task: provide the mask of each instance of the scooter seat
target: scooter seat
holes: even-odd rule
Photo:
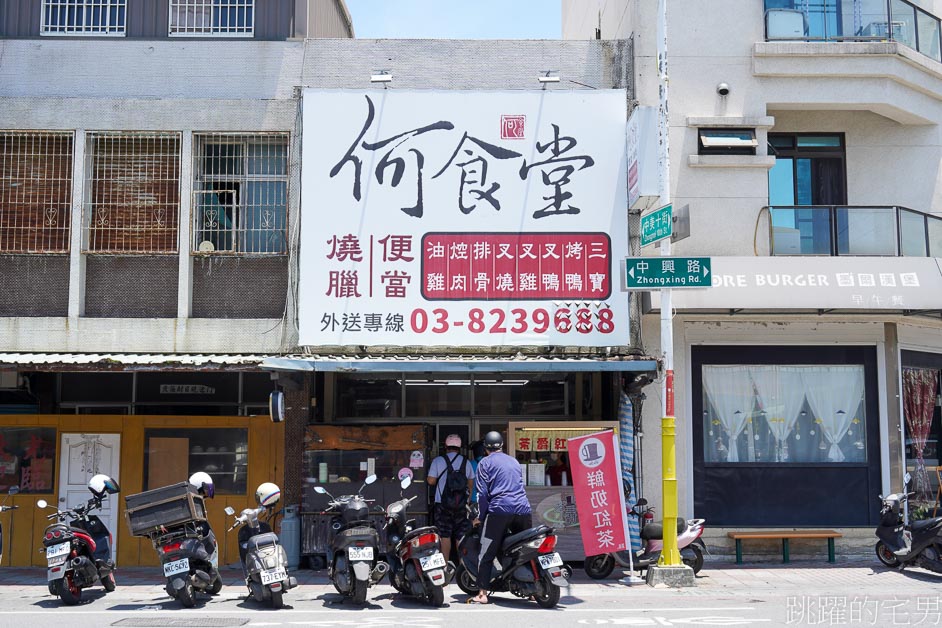
[[[552,533],[552,528],[542,525],[512,535],[505,538],[502,544],[502,549],[506,550],[515,545],[539,536]]]
[[[942,524],[942,518],[931,518],[929,519],[912,521],[911,528],[913,532],[922,532]]]
[[[644,540],[659,540],[663,538],[663,522],[646,524],[641,531],[641,538]],[[681,534],[687,529],[687,523],[685,519],[679,518],[677,520],[677,533]]]
[[[439,534],[437,527],[431,526],[427,526],[414,529],[406,534],[401,541],[405,542],[409,541],[423,534],[428,534],[430,533]]]

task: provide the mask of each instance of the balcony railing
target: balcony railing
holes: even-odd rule
[[[790,40],[807,41],[897,41],[937,61],[942,61],[942,47],[940,43],[940,19],[904,0],[765,0],[766,39],[770,41]]]
[[[772,255],[871,256],[889,256],[942,257],[942,216],[936,216],[897,206],[768,206],[770,214],[770,242]]]

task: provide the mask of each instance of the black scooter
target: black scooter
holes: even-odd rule
[[[152,544],[157,551],[167,583],[165,589],[170,597],[177,599],[185,608],[195,607],[197,591],[215,595],[221,591],[222,581],[218,571],[218,546],[216,538],[207,521],[193,521],[170,528],[164,528],[159,535],[151,536]]]
[[[495,568],[493,579],[488,591],[495,592],[508,591],[518,597],[526,599],[533,598],[541,608],[553,608],[558,604],[561,593],[560,587],[568,586],[567,575],[572,572],[564,565],[559,554],[555,552],[557,538],[553,529],[547,526],[541,525],[505,538],[496,559],[500,569]],[[460,561],[457,573],[457,583],[460,589],[472,597],[480,591],[476,580],[479,562],[481,526],[476,526],[460,539],[458,546]]]
[[[914,521],[904,525],[902,507],[915,493],[899,493],[881,497],[880,523],[875,533],[879,539],[875,547],[877,556],[884,565],[902,570],[907,566],[920,567],[942,574],[942,517]],[[910,486],[911,476],[908,472],[905,476],[906,487]]]
[[[66,606],[80,603],[83,589],[100,582],[106,592],[114,591],[116,587],[114,575],[115,565],[111,557],[112,535],[98,516],[90,513],[101,509],[103,501],[107,496],[118,492],[117,484],[112,481],[101,493],[89,488],[93,496],[87,503],[65,511],[57,510],[46,518],[55,522],[46,528],[43,538],[43,548],[39,551],[44,553],[47,560],[47,583],[50,594],[58,596]],[[42,499],[36,502],[39,508],[55,508]]]
[[[444,605],[444,588],[451,580],[455,573],[455,566],[444,557],[441,550],[441,539],[437,527],[431,526],[416,528],[414,519],[407,519],[407,508],[416,497],[407,498],[403,498],[388,505],[386,509],[387,556],[390,566],[390,583],[401,593],[414,596],[424,600],[436,608]],[[402,478],[400,485],[403,491],[411,485],[411,477]]]
[[[371,500],[364,499],[362,495],[363,489],[377,479],[375,475],[370,475],[355,495],[345,495],[335,498],[321,486],[314,486],[315,493],[328,495],[331,499],[328,510],[337,513],[330,524],[333,534],[328,559],[328,575],[336,590],[343,595],[352,598],[355,603],[365,603],[368,588],[380,582],[390,568],[387,562],[379,560],[379,535],[369,518]]]

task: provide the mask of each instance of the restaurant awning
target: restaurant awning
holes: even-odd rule
[[[622,356],[614,358],[586,357],[530,356],[505,357],[457,355],[451,356],[434,356],[406,355],[371,357],[309,355],[301,356],[267,358],[261,365],[262,369],[273,371],[306,371],[364,373],[392,372],[409,373],[425,372],[448,373],[493,372],[597,372],[601,371],[624,372],[654,372],[658,369],[656,359]]]
[[[182,371],[205,370],[257,370],[262,362],[270,356],[262,355],[230,354],[162,354],[118,353],[27,353],[0,353],[0,369],[8,368],[56,371],[63,370],[178,370]]]

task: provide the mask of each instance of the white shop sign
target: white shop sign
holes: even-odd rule
[[[628,297],[620,291],[614,273],[627,248],[626,105],[623,90],[574,91],[458,92],[393,90],[343,91],[305,89],[303,96],[302,189],[299,317],[300,345],[488,346],[501,345],[539,345],[602,346],[628,343]]]
[[[942,310],[942,270],[937,259],[906,257],[712,257],[712,289],[700,291],[678,291],[673,294],[674,306],[680,310],[727,310],[732,309],[755,310]],[[658,309],[659,295],[651,294],[652,309]]]

